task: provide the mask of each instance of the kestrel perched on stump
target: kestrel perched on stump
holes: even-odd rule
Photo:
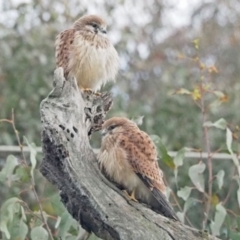
[[[102,129],[102,135],[103,133],[101,148],[98,158],[100,169],[105,173],[108,178],[122,188],[126,190],[132,200],[136,200],[147,204],[154,210],[169,218],[178,220],[176,215],[166,197],[166,187],[163,180],[163,174],[158,165],[156,148],[152,140],[145,132],[141,131],[135,123],[126,118],[114,117],[104,122]]]
[[[89,89],[96,91],[100,89],[102,85],[111,80],[114,81],[118,71],[119,65],[119,58],[117,52],[111,43],[107,36],[106,24],[103,19],[95,15],[88,15],[80,18],[73,24],[72,28],[66,30],[62,32],[57,36],[55,46],[56,44],[56,50],[55,54],[57,67],[62,67],[64,70],[64,74],[66,78],[70,76],[72,77],[76,77],[79,88],[84,89]]]

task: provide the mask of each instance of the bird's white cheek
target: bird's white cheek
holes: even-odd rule
[[[98,33],[99,37],[102,37],[108,39],[108,35],[103,33],[100,31]]]

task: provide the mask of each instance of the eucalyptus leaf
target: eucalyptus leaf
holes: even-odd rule
[[[7,227],[7,222],[4,218],[4,221],[3,218],[0,222],[0,231],[4,233],[7,239],[10,239],[11,237],[10,233]]]
[[[28,227],[25,222],[20,219],[20,218],[16,216],[14,219],[14,221],[10,224],[9,225],[9,230],[11,233],[11,239],[24,240],[26,239],[26,236],[28,232]]]
[[[221,98],[225,96],[225,94],[223,92],[219,91],[213,91],[213,92],[217,97]]]
[[[184,88],[181,88],[177,90],[177,92],[176,90],[174,94],[187,94],[188,95],[192,93],[188,90]]]
[[[16,166],[19,165],[18,161],[16,157],[12,155],[9,155],[6,160],[6,162],[0,173],[0,182],[6,182],[6,181],[13,173]]]
[[[210,121],[205,122],[203,125],[205,127],[214,127],[225,130],[227,127],[227,123],[225,119],[222,118],[213,123]]]
[[[221,189],[223,185],[223,182],[225,174],[224,170],[220,170],[217,174],[216,176],[219,189]]]
[[[36,158],[37,152],[35,148],[34,149],[35,145],[33,144],[29,144],[29,143],[26,137],[24,137],[24,139],[28,146],[30,150],[30,156],[31,166],[31,170],[30,172],[32,177],[34,177],[34,170],[36,166],[37,160],[36,162]]]
[[[185,148],[183,148],[179,150],[173,160],[176,167],[182,166],[183,164],[183,160],[185,156],[185,154],[187,151],[187,149]]]
[[[21,201],[21,200],[15,197],[13,197],[4,202],[0,210],[0,230],[5,234],[7,239],[10,239],[11,237],[10,232],[8,228],[8,225],[11,225],[14,219],[15,213],[18,213],[20,210],[21,205],[17,202]]]
[[[175,181],[178,189],[178,179],[177,181],[178,173],[178,167],[182,166],[183,164],[183,160],[185,156],[186,151],[188,151],[188,149],[187,148],[183,148],[179,150],[173,160],[174,164],[175,164],[174,175]]]
[[[170,195],[172,191],[170,187],[166,187],[166,197],[168,201],[170,197]]]
[[[205,164],[201,162],[201,163],[194,165],[189,168],[189,176],[191,180],[195,186],[200,192],[204,192],[204,178],[203,173],[206,167],[206,165]]]
[[[57,229],[58,228],[61,221],[61,217],[59,215],[55,224],[55,229]]]
[[[185,201],[188,199],[191,193],[192,189],[191,187],[185,186],[185,187],[180,189],[180,190],[177,191],[177,195],[180,197]]]
[[[69,236],[65,238],[67,239],[65,240],[76,240],[76,236]],[[94,240],[90,238],[89,240]]]
[[[231,155],[231,157],[236,167],[239,167],[240,163],[239,165],[239,161],[238,159],[234,153],[232,149],[232,139],[233,139],[231,130],[228,127],[226,130],[226,143],[228,150]]]
[[[19,166],[16,170],[16,175],[19,179],[21,181],[25,183],[29,182],[30,178],[30,167],[23,166]]]
[[[176,214],[179,219],[183,224],[184,222],[185,213],[183,212],[177,212]]]
[[[195,199],[190,197],[191,198],[188,198],[184,204],[183,212],[186,214],[187,211],[195,204],[196,200]]]
[[[239,207],[240,209],[240,186],[237,191],[237,198]]]
[[[216,212],[214,217],[214,221],[211,222],[210,227],[213,235],[215,236],[219,236],[220,234],[220,229],[225,219],[227,213],[225,208],[223,207],[221,203],[217,204],[216,208]]]
[[[1,215],[0,222],[3,216],[6,216],[9,222],[13,221],[14,215],[15,213],[19,212],[20,208],[19,200],[20,202],[21,200],[15,197],[14,197],[12,198],[11,198],[4,202],[0,210],[1,210]]]
[[[166,164],[169,167],[174,169],[175,167],[175,165],[173,159],[168,153],[168,152],[166,148],[162,142],[159,136],[156,135],[152,135],[150,136],[153,141],[155,144],[161,157],[162,162]]]
[[[65,238],[67,235],[70,228],[75,220],[72,217],[66,210],[62,215],[61,217],[61,221],[59,225],[59,237],[60,235],[62,239],[66,239]]]
[[[36,226],[38,227],[34,227],[31,231],[31,240],[48,240],[48,232],[41,226]]]
[[[25,221],[27,220],[25,212],[23,207],[21,206],[20,205],[22,219]]]
[[[228,127],[226,130],[226,143],[228,150],[231,154],[233,153],[232,148],[232,133],[230,129]]]

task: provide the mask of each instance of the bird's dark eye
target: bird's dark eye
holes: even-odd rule
[[[107,129],[109,130],[113,130],[116,126],[117,125],[112,125]]]
[[[98,26],[98,25],[94,23],[91,25],[95,28],[99,27]]]

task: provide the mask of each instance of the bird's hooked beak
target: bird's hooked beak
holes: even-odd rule
[[[107,32],[105,28],[100,28],[100,31],[104,34],[108,33]]]
[[[107,130],[105,129],[104,128],[101,132],[101,135],[104,136],[107,134]]]

